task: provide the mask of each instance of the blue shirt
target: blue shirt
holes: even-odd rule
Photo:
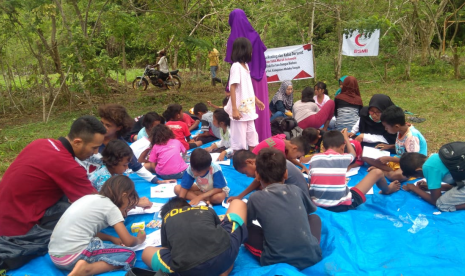
[[[146,128],[144,127],[138,132],[137,136],[137,140],[140,140],[145,137],[146,138],[148,139],[148,135],[146,131]]]
[[[185,189],[189,190],[195,182],[199,189],[203,192],[208,192],[214,188],[218,188],[222,189],[226,187],[227,185],[226,181],[222,172],[220,165],[216,164],[217,163],[212,163],[206,174],[204,176],[194,177],[190,164],[186,170],[181,181],[181,187]]]
[[[89,177],[89,179],[93,186],[97,191],[100,191],[101,188],[106,181],[112,176],[105,165],[102,165],[99,169],[92,173]]]
[[[430,156],[422,166],[423,174],[426,179],[429,190],[436,189],[441,189],[441,182],[450,182],[450,175],[449,171],[446,167],[442,162],[438,154],[436,153]]]

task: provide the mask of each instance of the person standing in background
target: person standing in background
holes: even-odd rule
[[[247,63],[250,71],[254,93],[261,102],[269,103],[267,78],[265,73],[266,65],[265,52],[267,49],[259,35],[254,29],[250,23],[244,11],[240,9],[235,9],[230,13],[228,22],[231,28],[231,32],[227,42],[227,45],[225,61],[232,64],[231,55],[234,41],[240,37],[246,37],[251,43],[253,48],[251,61]],[[259,137],[259,142],[271,137],[270,114],[269,106],[266,104],[264,110],[256,109],[258,117],[255,121],[256,130]]]
[[[222,82],[221,79],[216,76],[216,74],[219,68],[219,53],[217,49],[215,48],[213,48],[209,53],[208,55],[210,67],[211,76],[211,80],[212,86],[216,86],[216,82],[220,83]]]

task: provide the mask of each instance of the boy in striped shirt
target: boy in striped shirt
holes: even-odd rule
[[[316,205],[328,210],[336,212],[342,212],[354,209],[366,201],[365,195],[375,183],[381,189],[381,193],[386,194],[394,193],[400,189],[400,183],[397,181],[388,185],[383,173],[380,169],[370,168],[368,175],[364,178],[354,187],[349,189],[346,183],[346,172],[348,167],[357,156],[349,140],[347,129],[345,129],[340,132],[335,130],[326,132],[323,137],[323,145],[326,149],[325,153],[315,154],[310,161],[310,173],[311,177],[310,186],[310,196]],[[348,153],[344,153],[346,146]]]

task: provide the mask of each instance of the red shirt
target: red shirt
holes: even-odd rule
[[[189,151],[189,145],[187,142],[185,137],[190,137],[191,134],[189,130],[187,125],[182,121],[167,121],[165,125],[169,127],[173,132],[175,136],[175,138],[181,142],[187,151],[188,149]]]
[[[183,113],[183,117],[182,120],[188,127],[189,129],[195,122],[192,118],[192,117],[185,113]]]
[[[49,139],[38,139],[25,147],[6,171],[0,183],[0,235],[10,236],[25,235],[43,216],[45,211],[65,195],[73,202],[85,195],[96,193],[87,177],[86,170],[77,163],[73,155],[59,140]]]
[[[264,148],[275,148],[281,151],[286,155],[285,150],[285,145],[286,135],[284,134],[279,134],[274,136],[273,136],[264,140],[257,145],[253,150],[252,152],[257,155]]]
[[[362,159],[362,154],[363,152],[361,144],[356,140],[351,140],[350,142],[353,146],[356,154],[355,163],[361,166],[363,166],[364,162]]]

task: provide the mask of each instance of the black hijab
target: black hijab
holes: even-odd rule
[[[394,144],[396,139],[396,134],[389,134],[385,129],[381,122],[378,123],[373,121],[369,116],[369,111],[368,113],[369,108],[374,107],[378,109],[382,112],[390,106],[394,105],[389,96],[382,94],[374,94],[371,99],[368,106],[363,107],[360,112],[360,118],[359,129],[360,133],[366,133],[378,135],[382,135],[387,140],[389,144]]]

